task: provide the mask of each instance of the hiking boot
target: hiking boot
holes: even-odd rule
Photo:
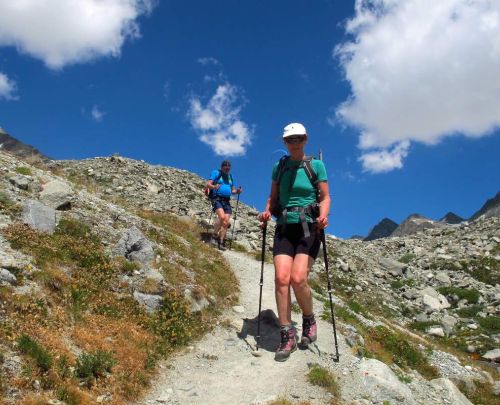
[[[218,242],[218,249],[222,251],[224,251],[228,249],[225,246],[225,241],[222,241],[222,243],[219,239]]]
[[[275,356],[275,360],[280,362],[285,361],[289,358],[291,353],[297,349],[297,344],[296,339],[295,332],[293,328],[287,329],[281,329],[280,331],[281,341],[276,351]]]
[[[317,340],[317,325],[314,316],[308,318],[303,318],[301,343],[300,341],[301,347],[307,348],[307,346]]]

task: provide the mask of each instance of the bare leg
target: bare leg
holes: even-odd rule
[[[220,241],[222,242],[225,238],[230,221],[230,214],[227,214],[223,213],[223,219],[221,220],[220,233]]]
[[[275,273],[275,292],[278,315],[279,321],[281,326],[291,324],[291,305],[290,284],[293,262],[293,258],[287,255],[278,255],[274,257]]]
[[[294,291],[295,296],[304,316],[313,314],[313,307],[311,290],[308,284],[307,280],[309,272],[315,260],[306,254],[297,254],[293,260],[290,276],[290,283]]]
[[[214,225],[214,235],[217,235],[219,239],[220,238],[220,234],[221,228],[224,222],[224,220],[225,214],[223,209],[221,208],[219,208],[215,210],[215,215],[216,213],[217,218]]]

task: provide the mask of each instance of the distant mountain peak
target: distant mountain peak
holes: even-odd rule
[[[464,221],[465,219],[459,216],[452,212],[449,212],[438,221],[449,224],[458,224]]]
[[[417,233],[427,228],[433,228],[437,226],[437,223],[433,220],[425,217],[419,214],[411,214],[395,229],[391,236],[405,236]]]
[[[384,218],[376,225],[371,229],[367,237],[362,240],[368,241],[387,237],[391,235],[394,230],[398,227],[398,224],[392,220],[388,218]]]

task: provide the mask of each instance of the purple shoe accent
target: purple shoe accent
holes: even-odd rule
[[[286,330],[282,329],[280,332],[281,337],[281,341],[276,351],[275,356],[275,361],[285,361],[289,358],[291,353],[297,349],[297,344],[295,332],[293,328]]]

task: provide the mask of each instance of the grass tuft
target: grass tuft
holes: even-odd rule
[[[17,341],[18,347],[22,354],[26,354],[34,360],[37,366],[41,371],[46,372],[50,370],[52,366],[53,362],[51,354],[38,342],[36,340],[25,334],[24,334],[19,337]]]
[[[323,388],[335,397],[339,397],[339,387],[336,379],[334,375],[330,371],[323,367],[317,364],[312,364],[307,375],[308,381],[312,384]]]

